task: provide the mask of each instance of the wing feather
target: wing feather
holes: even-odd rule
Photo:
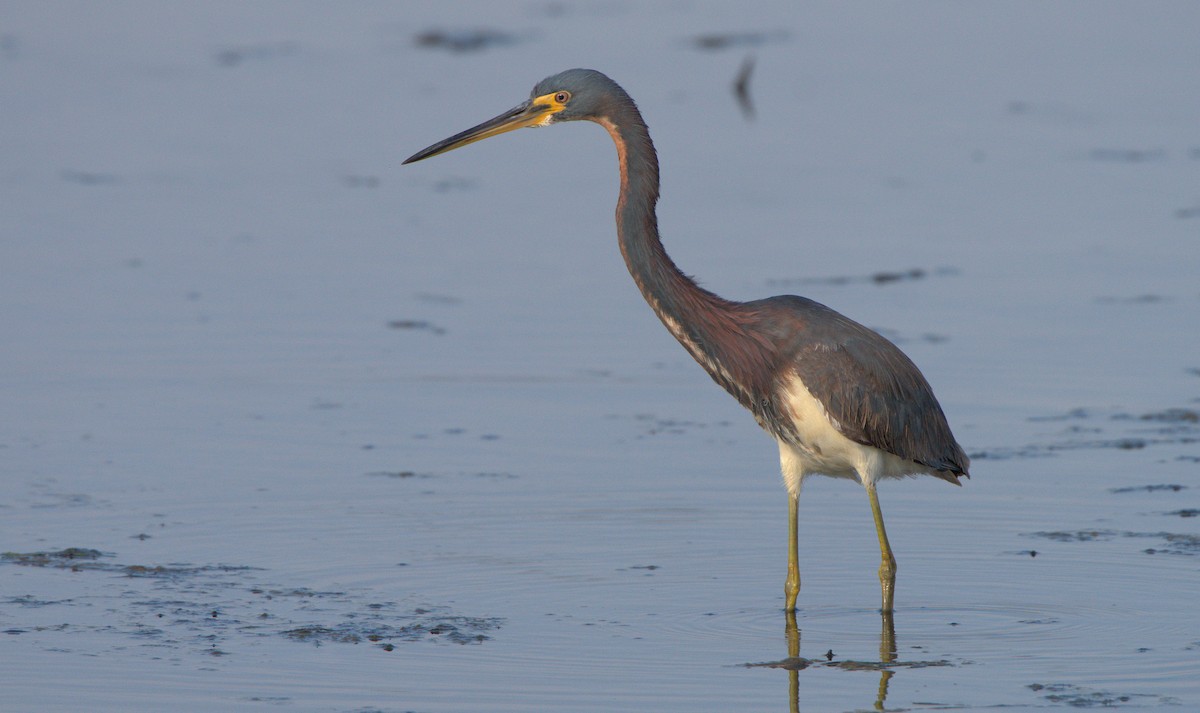
[[[945,474],[946,479],[956,482],[955,476],[968,474],[969,460],[953,436],[944,413],[925,377],[911,360],[888,339],[822,304],[801,297],[785,296],[762,301],[758,304],[772,314],[771,324],[781,324],[779,309],[792,316],[790,344],[778,356],[789,361],[814,397],[820,401],[842,434],[858,443],[875,447]]]

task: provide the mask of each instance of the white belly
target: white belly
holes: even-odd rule
[[[802,480],[809,475],[816,474],[855,479],[868,488],[873,486],[880,477],[895,477],[931,472],[928,468],[873,447],[852,441],[841,433],[823,406],[810,392],[798,377],[794,377],[783,393],[783,405],[791,419],[796,439],[779,440],[782,473],[789,492],[798,495]]]

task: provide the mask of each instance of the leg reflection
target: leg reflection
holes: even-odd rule
[[[786,610],[785,634],[788,652],[788,661],[795,662],[799,660],[800,638],[800,631],[797,626],[794,608]],[[789,712],[794,713],[799,713],[798,697],[799,693],[799,666],[789,666],[788,670],[789,684]]]
[[[848,660],[835,660],[832,651],[827,655],[827,660],[811,660],[800,657],[800,645],[801,633],[796,620],[795,611],[785,611],[785,638],[787,645],[787,658],[781,661],[758,665],[766,665],[787,670],[789,686],[788,695],[789,710],[795,713],[799,712],[799,671],[813,665],[833,666],[851,671],[877,670],[880,675],[874,706],[875,710],[884,711],[890,680],[894,674],[893,666],[897,660],[897,648],[893,613],[889,611],[881,612],[881,630],[879,642],[879,663]]]
[[[886,700],[889,682],[895,672],[886,665],[896,662],[897,652],[893,614],[890,610],[881,611],[882,626],[879,649],[880,661],[880,679],[876,701],[874,706],[876,710],[882,711]]]

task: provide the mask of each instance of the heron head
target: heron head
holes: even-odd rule
[[[586,69],[571,69],[546,78],[535,86],[528,100],[514,108],[476,126],[429,146],[405,160],[404,164],[416,162],[497,135],[521,128],[547,126],[554,123],[577,120],[596,120],[606,116],[615,102],[632,102],[618,85],[602,73]]]

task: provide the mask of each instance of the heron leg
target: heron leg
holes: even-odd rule
[[[872,482],[866,486],[870,502],[881,550],[881,565],[879,571],[882,596],[882,612],[889,613],[893,611],[895,580],[897,565],[888,540],[875,486]]]
[[[789,539],[788,550],[788,564],[787,577],[785,581],[785,612],[795,612],[795,606],[801,584],[798,563],[798,494],[789,493],[788,535]]]

